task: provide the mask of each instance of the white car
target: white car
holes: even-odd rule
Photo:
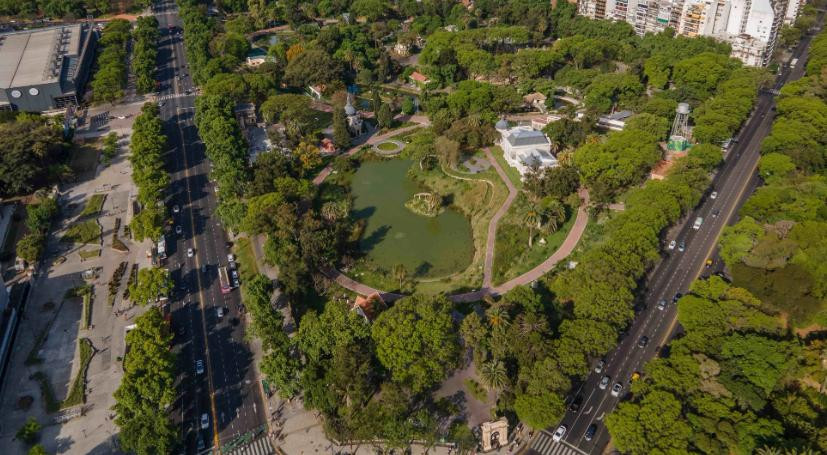
[[[204,373],[204,365],[203,360],[197,360],[196,363],[196,374],[198,374],[199,375]]]
[[[201,417],[200,424],[202,429],[206,429],[209,428],[209,417],[207,413],[203,413]]]
[[[554,442],[560,442],[566,433],[567,429],[566,425],[560,425],[555,431],[552,436],[552,438]]]
[[[713,191],[710,195],[710,199],[714,200],[716,199],[718,195],[717,191]]]
[[[613,386],[611,390],[611,395],[615,397],[618,397],[623,388],[622,384],[620,382],[616,382]]]
[[[672,240],[668,245],[668,249],[670,250],[674,250],[676,246],[676,240]]]
[[[187,257],[191,257],[190,258],[194,256],[194,252],[193,248],[188,248],[187,251]]]
[[[224,308],[222,307],[217,307],[216,310],[217,317],[220,321],[223,317],[224,313]]]

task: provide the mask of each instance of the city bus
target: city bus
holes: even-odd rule
[[[221,292],[224,294],[231,292],[232,288],[228,273],[227,267],[225,266],[218,267],[218,272]]]

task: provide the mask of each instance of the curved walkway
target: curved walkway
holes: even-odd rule
[[[492,287],[493,273],[493,264],[495,251],[496,235],[499,220],[505,215],[518,194],[517,190],[487,146],[484,150],[487,158],[505,184],[508,190],[508,196],[501,206],[494,214],[489,222],[487,235],[485,256],[483,270],[483,285],[482,289],[488,289]]]
[[[414,115],[409,118],[409,120],[418,123],[416,124],[394,130],[378,135],[374,135],[370,137],[365,141],[357,144],[353,146],[340,156],[351,156],[360,150],[363,146],[367,145],[371,146],[385,141],[391,138],[399,135],[430,124],[427,117]],[[324,181],[331,173],[333,169],[331,163],[324,168],[320,172],[313,180],[314,185],[321,185]],[[397,117],[397,119],[407,119],[407,117]]]

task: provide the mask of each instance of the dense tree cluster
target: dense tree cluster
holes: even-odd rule
[[[229,97],[218,95],[207,95],[197,98],[195,122],[205,146],[207,156],[213,165],[210,175],[211,180],[218,186],[219,203],[217,212],[226,226],[232,229],[238,229],[244,209],[241,199],[244,193],[244,186],[248,179],[248,148],[234,114],[235,103]]]
[[[16,248],[17,256],[32,264],[36,263],[42,256],[45,250],[46,242],[51,223],[58,211],[58,206],[56,201],[51,198],[43,198],[39,202],[31,204],[26,207],[26,226],[28,231],[18,242]]]
[[[0,162],[0,198],[26,194],[55,180],[65,172],[61,163],[64,158],[64,141],[62,127],[59,122],[34,114],[19,113],[0,123]]]
[[[751,111],[759,89],[768,79],[768,73],[764,69],[742,67],[734,70],[716,88],[715,95],[700,104],[693,114],[695,124],[693,135],[697,141],[709,143],[719,143],[731,138],[747,118]]]
[[[684,329],[684,336],[671,342],[668,355],[649,362],[644,369],[644,379],[632,384],[633,400],[621,403],[605,420],[617,449],[630,454],[673,453],[758,453],[759,448],[811,449],[819,453],[827,450],[826,408],[815,385],[826,379],[824,371],[819,365],[825,342],[819,340],[803,343],[787,334],[783,323],[776,316],[766,313],[761,301],[745,290],[730,285],[714,276],[708,280],[695,282],[690,293],[678,302],[678,319]]]
[[[170,178],[164,167],[163,155],[166,144],[166,137],[163,133],[158,104],[152,103],[145,103],[134,123],[130,146],[131,151],[130,160],[132,164],[132,178],[138,188],[137,200],[141,205],[141,210],[133,219],[130,224],[132,234],[138,241],[148,238],[154,241],[160,237],[166,215],[163,203],[165,192],[170,182]]]
[[[132,69],[135,75],[137,90],[142,93],[154,91],[156,86],[155,73],[159,35],[158,22],[154,16],[143,16],[138,18],[135,29],[133,33],[133,48]]]
[[[116,19],[107,23],[103,30],[99,45],[99,51],[96,64],[97,68],[91,82],[91,86],[94,99],[98,102],[113,102],[123,97],[127,81],[127,48],[131,31],[131,24],[123,19]]]
[[[446,400],[431,401],[429,392],[457,365],[459,352],[457,332],[451,314],[451,304],[443,297],[412,296],[395,302],[391,308],[381,313],[372,326],[343,301],[329,301],[322,312],[310,311],[302,317],[297,344],[305,358],[300,380],[305,405],[324,413],[326,429],[338,438],[348,440],[385,439],[389,445],[402,447],[415,439],[435,441],[442,435],[457,440],[462,423],[450,421],[452,405]]]
[[[163,297],[169,297],[171,291],[174,285],[168,269],[160,267],[141,268],[137,275],[137,279],[128,287],[128,294],[131,301],[141,305],[153,304],[159,301]]]
[[[661,153],[656,144],[656,137],[644,131],[628,128],[623,131],[610,133],[604,141],[584,144],[573,153],[573,163],[579,169],[582,181],[592,190],[595,201],[600,202],[608,202],[614,199],[620,190],[624,189],[643,180],[652,166],[660,160]]]
[[[777,114],[770,134],[762,144],[759,172],[765,184],[754,193],[741,208],[739,223],[725,229],[721,242],[721,255],[731,271],[736,284],[748,289],[766,303],[785,313],[793,326],[827,325],[827,269],[822,258],[827,245],[827,181],[823,172],[827,167],[827,141],[823,132],[827,119],[827,95],[823,90],[823,65],[808,66],[807,76],[785,87],[777,104]],[[827,47],[826,32],[815,39],[822,48]],[[810,73],[810,69],[821,72]]]
[[[299,364],[292,354],[291,349],[291,343],[283,328],[283,315],[271,305],[272,283],[263,275],[257,275],[251,280],[245,283],[243,289],[243,298],[245,306],[251,317],[251,332],[262,341],[263,358],[261,364],[261,371],[276,387],[282,397],[292,397],[298,393],[298,372]]]
[[[115,422],[120,429],[119,437],[122,450],[140,454],[169,453],[173,451],[178,433],[166,409],[173,403],[177,395],[175,386],[176,372],[175,354],[170,349],[173,336],[171,332],[169,322],[165,320],[159,309],[153,306],[135,320],[135,327],[126,334],[126,343],[128,350],[123,361],[124,374],[120,385],[114,394],[116,402],[112,409],[116,412]]]
[[[38,16],[45,16],[51,18],[82,19],[89,15],[97,16],[106,14],[112,10],[113,1],[105,0],[0,0],[0,15],[7,16],[17,16],[31,18]],[[151,0],[136,0],[118,3],[144,8],[151,4]]]

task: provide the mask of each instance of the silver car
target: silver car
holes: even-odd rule
[[[599,384],[599,389],[601,390],[605,390],[610,382],[611,378],[607,375],[604,375]]]

